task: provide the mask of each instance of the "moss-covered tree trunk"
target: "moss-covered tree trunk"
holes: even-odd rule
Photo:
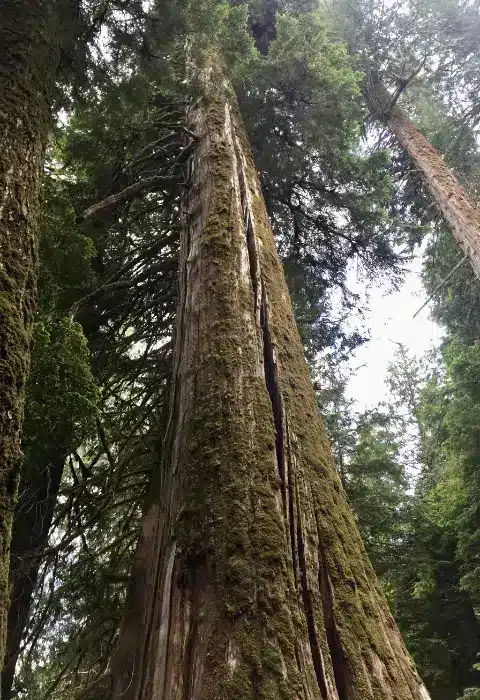
[[[392,97],[382,85],[375,81],[371,83],[366,93],[367,102],[372,114],[385,124],[389,131],[394,135],[401,147],[405,149],[422,176],[427,189],[450,227],[455,238],[469,260],[476,275],[480,278],[480,210],[468,196],[453,173],[445,163],[442,154],[435,149],[424,135],[419,131],[402,110],[392,103]]]
[[[166,456],[146,509],[133,579],[113,669],[113,698],[125,700],[423,700],[429,697],[415,671],[370,564],[332,459],[316,402],[247,138],[231,88],[217,71],[210,70],[204,98],[190,109],[188,127],[200,136],[189,166],[181,250],[180,287],[172,409]]]
[[[28,368],[30,332],[35,308],[37,266],[37,232],[38,204],[44,155],[50,117],[49,107],[57,61],[56,32],[52,25],[55,2],[44,0],[1,0],[0,5],[0,661],[4,657],[9,597],[8,590],[9,554],[12,518],[21,461],[20,434],[22,419],[25,380]]]

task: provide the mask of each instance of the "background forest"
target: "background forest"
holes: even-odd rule
[[[353,507],[367,549],[407,645],[433,700],[480,699],[480,281],[430,190],[428,178],[388,122],[399,107],[438,151],[474,206],[480,196],[480,4],[475,0],[259,0],[142,2],[138,0],[84,0],[64,34],[54,99],[54,119],[44,167],[40,221],[40,276],[22,442],[24,457],[13,528],[11,555],[11,604],[2,698],[90,700],[105,697],[104,684],[117,638],[150,475],[161,459],[167,421],[178,282],[177,269],[184,167],[197,137],[185,125],[185,107],[197,99],[184,56],[189,35],[200,30],[222,45],[246,126],[322,414],[326,420],[340,477]],[[422,254],[425,298],[444,333],[441,345],[419,362],[401,345],[389,373],[389,396],[374,409],[359,413],[346,391],[352,351],[370,340],[363,301],[347,285],[352,269],[372,295],[381,284],[397,289],[412,258]]]

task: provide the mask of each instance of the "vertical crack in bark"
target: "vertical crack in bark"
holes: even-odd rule
[[[261,291],[260,324],[263,338],[264,370],[266,386],[269,394],[272,406],[272,413],[275,431],[275,444],[277,464],[278,471],[281,483],[281,490],[285,519],[287,520],[286,466],[285,461],[284,416],[282,397],[278,384],[277,369],[274,346],[272,340],[268,320],[268,307],[265,286],[261,282]]]
[[[298,568],[295,531],[294,492],[295,492],[293,454],[291,442],[291,436],[287,416],[285,416],[285,425],[287,444],[287,493],[289,521],[289,526],[290,544],[295,585],[297,586],[298,582]]]
[[[240,200],[244,218],[244,229],[248,253],[250,274],[252,285],[255,318],[260,310],[259,321],[262,334],[264,369],[265,380],[272,406],[272,414],[275,432],[275,445],[277,466],[281,484],[281,490],[285,522],[288,523],[285,446],[284,413],[281,393],[278,383],[277,366],[274,347],[268,321],[268,302],[266,290],[262,278],[252,217],[249,205],[247,191],[248,184],[245,177],[241,148],[236,138],[234,138],[234,145],[237,164],[237,171],[240,194]]]
[[[299,509],[299,503],[290,433],[278,379],[278,371],[274,345],[269,324],[268,298],[261,271],[253,222],[248,202],[247,185],[243,168],[241,149],[235,138],[234,141],[240,198],[244,219],[244,229],[248,254],[253,296],[255,317],[258,318],[262,335],[265,383],[270,398],[275,432],[275,444],[278,473],[280,478],[284,515],[291,552],[295,584],[299,579],[313,666],[318,686],[324,700],[331,700],[331,695],[328,688],[324,661],[317,633],[315,615],[311,591],[308,584],[308,579],[304,540]],[[339,700],[348,700],[346,670],[346,662],[333,615],[333,594],[324,555],[320,545],[319,552],[319,580],[324,616],[325,630],[332,663]],[[252,676],[252,685],[256,698],[255,680]]]
[[[254,302],[254,312],[256,316],[258,310],[259,290],[259,283],[260,277],[258,261],[255,245],[254,237],[253,224],[248,206],[245,206],[246,202],[242,201],[245,211],[245,231],[249,261],[251,279],[252,283]],[[245,194],[242,190],[242,199],[245,200]],[[263,295],[263,283],[262,286],[262,297]]]
[[[188,611],[189,624],[188,631],[185,642],[185,657],[183,679],[183,692],[184,696],[183,700],[188,700],[194,697],[196,668],[195,667],[195,654],[199,645],[199,631],[201,616],[201,600],[199,592],[201,585],[198,574],[206,564],[202,561],[197,569],[193,567],[191,573],[192,579],[189,586],[184,586],[183,594],[188,597],[184,604],[185,609]]]
[[[330,697],[327,686],[323,659],[317,635],[311,592],[308,585],[308,581],[307,568],[305,556],[305,547],[302,530],[299,508],[298,493],[297,494],[296,503],[297,507],[296,530],[297,538],[298,558],[302,599],[306,621],[312,660],[317,681],[323,700],[329,700]]]
[[[252,700],[259,700],[261,691],[261,680],[258,672],[256,669],[252,669],[251,673],[252,695]]]
[[[279,384],[275,350],[269,325],[267,293],[263,282],[259,263],[253,223],[249,207],[246,189],[247,185],[242,167],[241,153],[238,145],[235,141],[241,205],[244,213],[244,228],[248,253],[254,303],[254,311],[256,317],[259,303],[259,320],[263,344],[264,374],[266,386],[271,401],[275,435],[275,444],[277,467],[280,480],[284,514],[288,538],[290,542],[295,583],[297,583],[299,570],[303,606],[305,613],[309,641],[315,674],[322,698],[329,700],[329,696],[323,659],[317,635],[311,593],[308,587],[307,570],[304,544],[299,513],[298,493],[294,499],[294,479],[290,436]],[[297,506],[297,517],[295,518],[295,501]]]
[[[324,623],[327,641],[334,673],[336,687],[338,694],[340,700],[348,700],[348,668],[344,652],[336,625],[333,607],[333,592],[325,555],[321,542],[319,542],[318,554],[319,560],[319,586],[322,600]]]

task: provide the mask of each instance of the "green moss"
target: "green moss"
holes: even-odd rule
[[[223,697],[227,700],[254,700],[252,680],[247,667],[242,665],[240,668],[234,670],[232,677],[224,683],[224,692]]]
[[[182,515],[174,529],[185,568],[185,586],[194,586],[200,570],[208,571],[209,585],[215,604],[215,640],[212,633],[211,671],[211,700],[304,700],[304,684],[318,695],[318,684],[310,664],[301,679],[297,659],[298,645],[309,648],[305,612],[294,579],[287,516],[282,507],[281,485],[275,458],[275,434],[271,402],[262,372],[261,330],[254,325],[252,288],[238,274],[245,252],[232,182],[234,158],[224,134],[225,102],[221,95],[205,102],[205,114],[212,146],[207,156],[210,205],[200,238],[200,262],[194,261],[201,278],[191,322],[194,348],[185,348],[193,378],[181,475]],[[397,685],[398,700],[412,700],[405,688],[415,677],[388,649],[384,618],[387,609],[373,575],[334,466],[320,419],[283,275],[263,203],[255,191],[260,187],[240,120],[233,105],[237,136],[245,151],[262,280],[268,294],[270,334],[275,347],[279,388],[288,420],[292,457],[294,510],[301,511],[314,624],[325,665],[324,673],[333,681],[319,579],[320,561],[322,557],[333,589],[333,613],[344,652],[354,700],[376,700],[378,692],[370,690],[371,654],[376,652]],[[217,635],[231,649],[228,654],[216,639]]]
[[[244,557],[236,556],[230,556],[227,561],[225,582],[228,593],[225,602],[226,609],[228,614],[236,618],[240,615],[251,611],[254,606],[254,578],[252,575],[252,569],[249,562]]]
[[[225,681],[221,697],[212,688],[212,699],[218,697],[245,700],[254,698],[277,699],[279,683],[285,684],[279,670],[292,665],[283,659],[282,645],[291,654],[294,647],[294,631],[286,602],[285,586],[290,585],[286,556],[286,532],[276,505],[279,482],[275,462],[275,440],[270,401],[262,375],[255,368],[258,338],[245,323],[245,313],[252,314],[252,289],[233,280],[231,271],[238,269],[242,245],[232,204],[231,155],[225,141],[216,141],[211,156],[215,185],[210,211],[203,228],[201,239],[205,277],[202,281],[202,310],[208,317],[208,324],[198,341],[200,350],[195,359],[195,411],[190,420],[188,469],[185,480],[185,508],[177,526],[177,535],[186,567],[186,579],[193,578],[202,556],[212,557],[217,594],[224,608],[218,612],[236,651],[235,669],[231,678]],[[207,107],[212,131],[223,129],[225,114],[223,103],[213,101]],[[280,642],[268,641],[264,630],[267,622],[273,624],[272,637]]]
[[[262,665],[265,670],[270,671],[276,675],[281,675],[282,663],[282,657],[279,649],[276,645],[269,641],[267,641],[262,651]]]

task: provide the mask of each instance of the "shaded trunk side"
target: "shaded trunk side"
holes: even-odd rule
[[[392,95],[381,85],[373,81],[366,92],[367,103],[372,114],[382,121],[396,138],[401,147],[405,149],[422,175],[427,189],[450,227],[455,238],[465,254],[469,259],[476,276],[480,278],[480,211],[464,190],[455,176],[445,163],[442,155],[414,125],[402,110],[396,106],[391,107]]]
[[[189,185],[182,238],[174,391],[169,447],[145,513],[130,592],[113,669],[113,699],[118,700],[428,700],[428,695],[415,671],[364,550],[356,524],[336,471],[320,418],[281,265],[278,258],[247,139],[232,90],[218,71],[210,70],[205,97],[190,110],[188,127],[200,136],[189,166]]]
[[[40,0],[2,0],[0,7],[0,496],[0,660],[4,658],[9,598],[9,555],[13,509],[16,496],[21,462],[20,435],[23,413],[25,381],[28,369],[30,335],[35,307],[37,268],[37,231],[38,205],[42,170],[49,123],[49,103],[57,62],[57,52],[51,23],[54,3]]]
[[[64,467],[64,457],[58,458],[44,465],[36,463],[25,470],[26,478],[22,477],[19,491],[21,495],[15,510],[12,532],[10,570],[11,600],[8,615],[8,625],[5,661],[1,676],[1,699],[8,700],[12,695],[12,687],[22,639],[28,618],[41,560],[47,541]]]

